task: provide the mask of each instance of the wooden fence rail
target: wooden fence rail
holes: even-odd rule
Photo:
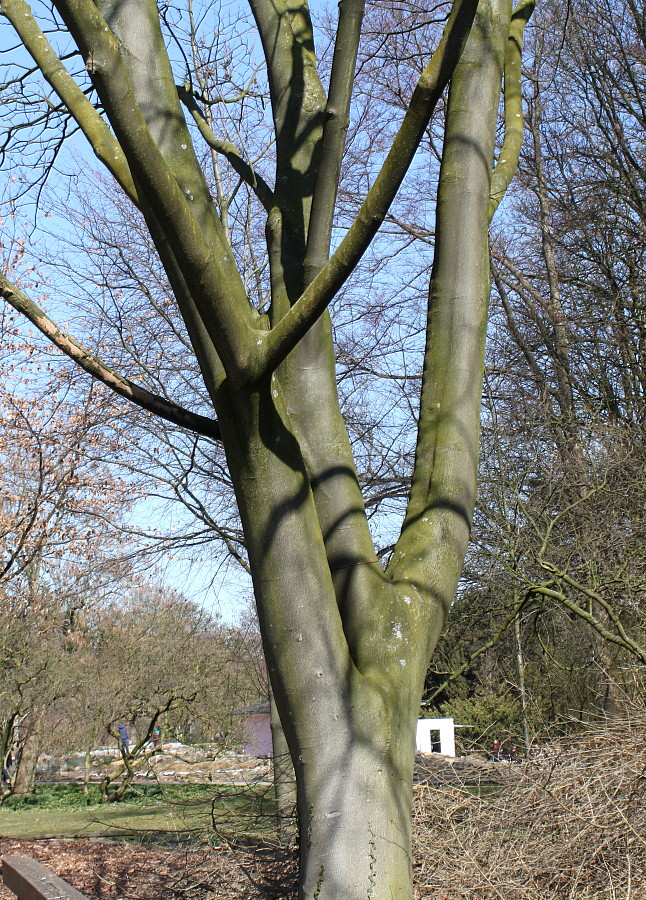
[[[89,900],[84,895],[32,858],[25,856],[15,856],[2,858],[3,883],[21,900]]]

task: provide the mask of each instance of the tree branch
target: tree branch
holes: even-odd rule
[[[646,663],[646,650],[627,636],[621,627],[620,634],[616,634],[608,630],[596,617],[568,598],[564,592],[543,586],[537,586],[533,588],[533,592],[558,601],[567,609],[576,615],[592,627],[604,640],[624,648],[636,656],[642,663]],[[605,601],[601,601],[598,595],[595,595],[595,600],[600,603],[607,612],[612,608]],[[563,576],[560,572],[557,577],[562,578]],[[617,621],[613,622],[617,626]]]
[[[365,0],[340,0],[339,15],[322,140],[309,224],[307,247],[304,265],[305,285],[309,285],[328,259],[334,212],[346,136],[349,123],[349,115],[357,56],[365,5]]]
[[[598,603],[608,616],[615,627],[625,646],[642,659],[646,663],[646,651],[628,636],[619,617],[615,612],[612,605],[596,591],[579,582],[557,567],[543,559],[539,560],[542,568],[575,590],[581,593],[590,600]]]
[[[379,228],[408,169],[437,103],[457,64],[472,25],[477,5],[476,0],[456,0],[439,45],[417,83],[406,114],[385,161],[354,222],[336,252],[294,305],[264,339],[253,376],[257,377],[276,368],[314,323],[355,268]]]
[[[209,124],[198,104],[194,94],[185,86],[178,86],[177,91],[180,99],[190,113],[198,128],[201,135],[209,147],[225,157],[235,171],[245,183],[251,187],[266,211],[270,211],[274,204],[274,196],[272,190],[262,177],[255,172],[251,165],[244,160],[235,146],[231,142],[218,139]]]
[[[172,246],[175,257],[208,331],[229,375],[236,380],[246,368],[248,359],[256,350],[255,333],[256,315],[248,301],[234,260],[215,210],[210,218],[211,227],[208,234],[204,234],[205,218],[197,218],[204,198],[181,186],[152,135],[125,65],[119,42],[91,0],[57,0],[56,6],[81,52],[139,188],[145,195],[155,216]],[[172,87],[176,97],[174,81]]]
[[[421,706],[430,706],[438,695],[442,693],[449,684],[469,669],[479,656],[491,649],[496,645],[510,626],[519,615],[523,608],[532,597],[535,592],[533,588],[526,592],[523,598],[514,605],[510,613],[492,637],[472,653],[471,653],[463,664],[456,670],[450,673],[443,683],[434,690],[432,694],[424,699]]]
[[[420,583],[431,580],[434,598],[447,612],[456,588],[468,542],[476,491],[480,413],[490,285],[487,213],[496,124],[505,51],[511,12],[511,0],[481,0],[474,26],[451,83],[447,107],[445,135],[436,208],[435,251],[429,291],[427,329],[416,450],[409,500],[402,530],[386,573],[395,578],[410,578]]]
[[[514,339],[521,350],[534,377],[537,383],[552,395],[556,394],[555,390],[546,380],[544,373],[541,369],[535,356],[521,333],[513,313],[505,286],[495,269],[492,269],[493,279],[506,315],[507,323]]]
[[[2,0],[2,13],[11,23],[42,74],[81,129],[98,159],[103,163],[136,206],[139,201],[128,164],[121,147],[104,121],[60,60],[34,18],[30,8],[23,0]]]
[[[523,120],[521,74],[522,46],[524,29],[535,8],[535,0],[524,0],[513,11],[505,54],[504,71],[504,123],[505,127],[503,144],[492,176],[490,198],[487,215],[490,223],[516,171],[523,138]]]
[[[136,384],[118,373],[69,336],[62,332],[54,322],[26,295],[4,276],[0,274],[0,296],[34,325],[59,349],[93,377],[104,384],[117,394],[146,410],[167,420],[172,423],[215,440],[221,440],[219,425],[216,420],[194,413],[155,394]]]

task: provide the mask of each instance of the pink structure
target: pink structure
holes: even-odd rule
[[[261,758],[271,758],[273,754],[269,707],[269,703],[261,703],[238,710],[243,717],[243,735],[245,743],[243,750],[246,754]]]

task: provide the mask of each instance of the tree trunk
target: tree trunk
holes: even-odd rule
[[[327,99],[316,69],[313,32],[307,6],[250,0],[266,56],[276,141],[276,179],[268,210],[268,247],[272,297],[269,317],[248,303],[247,293],[185,125],[155,0],[99,0],[95,5],[57,0],[56,6],[76,40],[113,131],[100,134],[110,148],[115,136],[130,168],[110,151],[110,167],[145,215],[176,296],[214,404],[244,532],[269,676],[296,774],[302,900],[411,900],[412,882],[410,819],[415,730],[425,673],[457,586],[470,532],[476,485],[479,419],[489,286],[487,223],[496,122],[511,0],[483,0],[458,67],[454,71],[476,4],[457,2],[441,47],[422,74],[394,143],[342,251],[324,273],[344,128],[324,142],[325,122],[345,118],[354,61],[353,38],[338,57],[340,107]],[[437,206],[435,255],[431,282],[415,464],[405,522],[385,572],[377,556],[337,392],[332,327],[324,305],[364,252],[426,131],[438,94],[453,70]],[[351,15],[338,37],[341,44],[361,24],[357,2],[341,3]],[[132,760],[124,757],[125,779],[132,777]],[[330,149],[322,169],[322,142]],[[309,280],[319,271],[319,287]]]
[[[17,763],[13,786],[13,795],[19,797],[32,795],[35,790],[35,774],[41,746],[41,727],[43,716],[42,711],[35,718],[23,742]]]
[[[438,237],[429,304],[430,334],[426,355],[414,486],[402,533],[385,573],[376,557],[336,392],[329,320],[323,316],[277,373],[240,388],[226,380],[219,387],[215,404],[244,530],[268,672],[296,774],[301,900],[409,900],[412,896],[411,806],[415,732],[425,672],[455,592],[467,544],[476,482],[477,443],[489,279],[486,217],[502,59],[511,14],[507,0],[484,0],[451,89],[438,209]]]
[[[274,796],[276,804],[276,823],[279,842],[289,842],[293,837],[295,829],[296,791],[295,774],[287,742],[273,696],[270,690],[270,714],[272,741],[272,759],[274,790]]]
[[[595,650],[594,654],[597,670],[594,676],[597,683],[598,701],[598,707],[601,714],[609,719],[618,717],[622,713],[623,699],[622,692],[613,677],[613,672],[616,668],[616,663],[611,650],[611,645],[596,634],[593,638]],[[599,604],[594,603],[594,616],[609,630],[611,630],[611,623],[606,610]]]
[[[341,898],[369,898],[373,900],[410,900],[412,879],[411,823],[413,740],[409,734],[408,772],[402,772],[391,762],[387,741],[383,734],[372,742],[364,740],[348,740],[346,747],[326,740],[314,750],[312,763],[302,780],[299,804],[301,897],[316,900],[337,900]]]
[[[525,675],[525,659],[522,644],[522,637],[519,613],[514,620],[514,632],[516,647],[516,657],[519,685],[519,690],[521,705],[521,711],[523,732],[525,751],[528,753],[530,749],[530,734],[527,713],[527,701]],[[513,602],[517,602],[516,595]]]
[[[17,714],[13,712],[2,724],[2,729],[0,732],[0,761],[2,769],[3,779],[0,788],[0,793],[11,790],[11,786],[9,782],[4,780],[4,776],[10,777],[9,767],[6,765],[11,747],[14,723]]]
[[[425,633],[415,633],[407,616],[413,616],[415,588],[408,585],[403,600],[377,566],[360,565],[346,575],[351,588],[372,579],[376,589],[361,602],[372,603],[374,621],[353,633],[339,618],[334,586],[303,462],[277,388],[260,385],[257,393],[237,395],[233,404],[223,390],[219,409],[244,524],[265,651],[273,692],[290,750],[297,781],[301,874],[300,896],[305,900],[411,897],[410,808],[415,729],[429,645],[435,641],[443,623],[442,615],[425,618]],[[377,660],[371,649],[371,628],[387,634],[393,659]],[[352,591],[347,592],[346,603],[354,601]],[[266,434],[279,436],[269,443]]]
[[[82,792],[86,796],[89,792],[89,782],[91,770],[92,761],[91,754],[91,748],[88,748],[85,753],[84,762],[84,771]]]

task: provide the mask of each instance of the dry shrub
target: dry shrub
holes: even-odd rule
[[[587,728],[582,733],[546,750],[539,758],[520,765],[499,764],[503,782],[495,791],[475,796],[459,785],[441,788],[419,785],[414,806],[416,896],[433,900],[471,900],[498,898],[506,900],[642,900],[646,895],[646,713],[640,711],[632,718]]]

